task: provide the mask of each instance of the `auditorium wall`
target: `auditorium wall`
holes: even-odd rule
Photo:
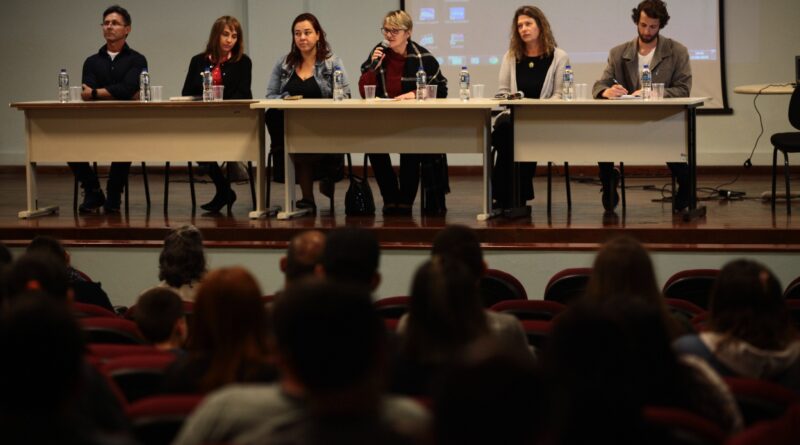
[[[253,96],[263,97],[269,72],[276,58],[289,50],[291,20],[297,13],[308,10],[318,15],[337,54],[343,58],[352,82],[356,84],[359,65],[366,57],[370,47],[381,39],[378,32],[384,12],[399,6],[398,0],[308,0],[296,1],[274,0],[130,0],[121,3],[132,13],[133,23],[129,44],[147,56],[154,84],[164,86],[164,96],[179,95],[190,57],[203,49],[213,19],[227,13],[240,18],[244,24],[247,50],[254,62]],[[738,85],[790,81],[794,79],[794,56],[800,54],[800,3],[796,0],[725,0],[725,24],[728,97],[733,115],[701,116],[698,120],[698,161],[700,165],[740,165],[749,153],[760,129],[752,103],[754,97],[733,94],[733,87]],[[82,0],[64,2],[5,0],[0,18],[0,49],[8,59],[0,77],[0,103],[54,99],[56,95],[56,78],[59,68],[68,68],[73,86],[79,84],[82,61],[102,45],[101,14],[110,1]],[[3,106],[0,110],[0,165],[21,165],[26,157],[23,113]],[[788,96],[765,96],[757,99],[764,119],[765,135],[758,145],[754,159],[757,164],[768,165],[771,158],[770,133],[791,130],[787,118]],[[453,155],[451,165],[474,165],[481,161],[475,155]],[[570,30],[555,30],[556,35]]]

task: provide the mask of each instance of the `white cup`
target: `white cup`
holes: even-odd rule
[[[484,97],[484,92],[485,86],[482,84],[474,84],[473,86],[472,84],[470,95],[471,93],[471,98],[478,99],[480,99]]]
[[[438,85],[426,85],[426,95],[425,99],[427,100],[436,99],[437,97]]]
[[[72,102],[78,102],[82,101],[82,96],[81,98],[82,90],[82,86],[72,86],[69,88],[70,100]]]
[[[584,83],[575,84],[575,96],[577,100],[589,100],[589,91],[588,84]]]
[[[214,85],[212,87],[213,101],[222,101],[224,96],[223,94],[224,92],[224,85]]]
[[[651,100],[663,100],[664,98],[665,84],[663,83],[653,83],[652,86],[652,93]]]
[[[376,91],[376,85],[365,85],[364,88],[364,99],[368,100],[372,100],[375,99]]]
[[[151,86],[151,100],[154,102],[158,102],[162,101],[163,93],[163,86]]]

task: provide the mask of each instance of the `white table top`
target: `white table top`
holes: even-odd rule
[[[689,97],[687,98],[668,98],[660,100],[650,100],[646,101],[638,98],[632,99],[620,99],[616,100],[600,99],[577,100],[569,101],[558,99],[532,99],[508,100],[498,101],[499,105],[510,106],[522,105],[547,107],[558,106],[617,106],[621,107],[630,106],[662,106],[666,105],[683,106],[701,106],[709,97]]]
[[[784,94],[792,94],[794,90],[793,84],[789,83],[772,83],[770,84],[764,84],[744,85],[735,87],[734,92],[740,94],[763,94],[767,95]]]
[[[202,101],[160,101],[156,102],[126,101],[109,101],[100,100],[96,101],[79,101],[63,103],[56,101],[40,101],[18,102],[10,103],[8,106],[22,110],[31,109],[95,109],[124,108],[128,109],[139,108],[200,108],[223,107],[243,107],[255,102],[254,100],[231,100],[204,102]]]
[[[303,109],[489,109],[497,107],[500,101],[491,99],[472,99],[464,102],[459,99],[434,99],[421,101],[413,100],[402,100],[380,99],[369,100],[361,99],[347,99],[337,102],[330,99],[302,99],[298,100],[266,99],[252,104],[250,108]]]

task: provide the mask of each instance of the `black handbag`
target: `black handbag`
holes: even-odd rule
[[[349,216],[354,216],[375,215],[375,205],[372,192],[368,182],[366,169],[363,178],[353,174],[351,155],[347,154],[348,173],[349,181],[349,186],[345,196],[345,214]]]

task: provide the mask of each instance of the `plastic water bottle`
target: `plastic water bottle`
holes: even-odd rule
[[[468,70],[466,66],[462,66],[459,77],[459,97],[462,101],[466,101],[470,99],[470,75]]]
[[[342,101],[344,98],[344,74],[341,68],[338,65],[334,67],[333,78],[333,97],[334,101]]]
[[[209,67],[206,67],[202,74],[202,85],[203,87],[202,98],[204,102],[208,102],[213,101],[213,79],[211,71]]]
[[[572,69],[570,65],[566,65],[562,81],[562,99],[567,101],[571,101],[575,99],[574,82],[574,74]]]
[[[145,102],[149,102],[152,100],[151,91],[151,84],[150,75],[145,67],[140,74],[139,79],[140,101]]]
[[[66,103],[70,101],[69,82],[69,77],[66,69],[62,68],[58,75],[58,99],[60,103]]]
[[[427,76],[422,66],[421,65],[416,73],[416,99],[419,101],[424,100],[426,95],[427,89]]]
[[[644,100],[651,100],[652,96],[652,74],[648,64],[644,64],[641,76],[641,95]]]

